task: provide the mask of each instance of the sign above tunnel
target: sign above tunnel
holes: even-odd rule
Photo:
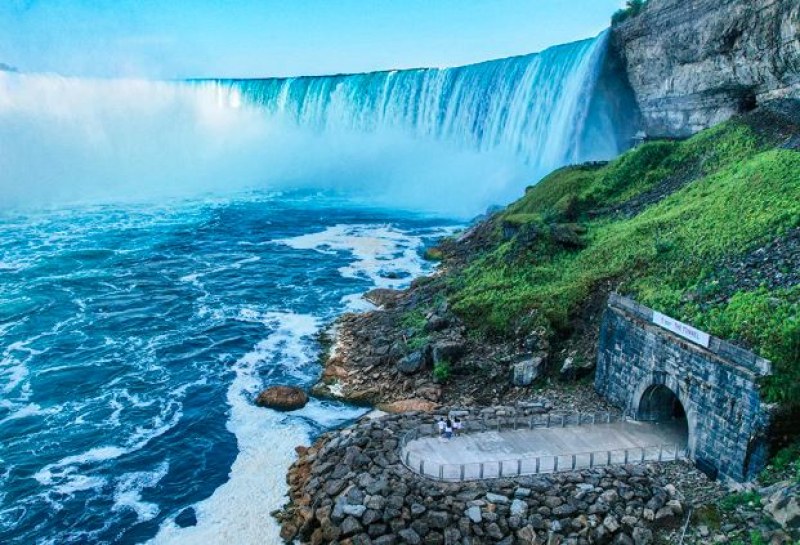
[[[709,334],[699,330],[691,326],[653,310],[653,323],[664,328],[705,348],[709,347],[711,338]]]

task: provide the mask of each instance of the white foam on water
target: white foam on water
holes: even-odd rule
[[[377,287],[394,288],[407,284],[410,278],[422,275],[424,271],[418,252],[422,243],[421,239],[388,225],[351,224],[353,225],[338,224],[319,232],[273,241],[300,250],[313,250],[323,253],[349,252],[355,258],[352,263],[340,268],[339,272],[343,277],[368,280]],[[391,273],[398,273],[398,278],[386,277]]]
[[[44,416],[59,413],[61,408],[54,408],[42,409],[41,406],[35,403],[29,403],[22,405],[18,405],[6,400],[0,400],[0,406],[9,410],[10,414],[0,421],[0,425],[10,421],[33,416]]]
[[[195,505],[197,525],[185,528],[178,527],[172,518],[165,522],[154,539],[149,542],[154,545],[279,544],[278,525],[267,513],[284,503],[286,491],[285,471],[295,458],[294,447],[309,442],[307,430],[293,423],[282,414],[255,406],[252,400],[262,386],[258,372],[263,363],[278,358],[291,368],[301,363],[308,365],[313,354],[307,346],[307,341],[318,329],[318,320],[313,316],[290,313],[271,312],[265,314],[246,309],[239,314],[242,320],[261,320],[274,331],[233,365],[235,376],[227,392],[230,416],[226,427],[236,435],[239,453],[231,467],[228,481],[214,491],[211,497]]]
[[[141,494],[144,489],[155,487],[162,478],[167,474],[169,467],[168,462],[162,462],[155,470],[151,471],[132,472],[123,474],[117,481],[114,493],[114,504],[111,511],[122,511],[128,509],[132,510],[136,513],[138,522],[148,521],[157,516],[160,510],[157,504],[142,501]]]
[[[291,412],[291,416],[304,418],[324,428],[332,428],[356,419],[365,414],[370,410],[366,408],[351,406],[333,402],[311,398],[306,406],[299,410]]]

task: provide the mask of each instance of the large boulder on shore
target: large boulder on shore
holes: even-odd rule
[[[298,388],[290,386],[273,386],[262,391],[257,397],[255,403],[260,406],[283,411],[290,411],[299,409],[305,406],[308,401],[308,395],[302,390]]]

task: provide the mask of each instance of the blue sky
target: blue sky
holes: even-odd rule
[[[79,76],[176,78],[195,77],[246,77],[325,74],[423,66],[451,66],[537,51],[552,45],[589,37],[601,32],[623,0],[1,0],[0,5],[0,62],[31,72],[53,72]]]

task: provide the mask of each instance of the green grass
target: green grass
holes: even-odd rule
[[[724,511],[733,511],[738,507],[743,506],[760,507],[761,497],[757,492],[749,491],[750,492],[730,493],[720,500],[720,508]]]
[[[759,480],[762,485],[768,486],[777,483],[787,475],[796,482],[800,484],[800,441],[797,441],[793,444],[780,450],[772,459],[767,467],[762,472],[759,476]]]
[[[471,326],[487,336],[512,335],[519,327],[544,326],[553,333],[569,331],[571,317],[597,287],[610,279],[646,305],[694,323],[720,337],[742,341],[774,362],[777,374],[766,390],[771,401],[800,401],[797,385],[800,381],[800,325],[798,321],[798,288],[774,291],[760,290],[736,294],[726,305],[702,313],[696,305],[684,302],[684,295],[714,275],[716,264],[726,256],[741,254],[800,223],[800,153],[776,148],[741,123],[730,121],[683,142],[655,142],[643,145],[606,165],[576,166],[554,172],[499,215],[499,221],[545,225],[553,221],[578,220],[588,231],[582,236],[587,246],[579,250],[560,248],[543,236],[521,249],[513,241],[499,241],[494,249],[479,256],[466,269],[450,277],[447,288],[452,308]],[[629,220],[587,215],[587,211],[620,203],[654,187],[660,180],[673,176],[690,176],[691,183]]]
[[[407,312],[400,317],[400,323],[404,330],[409,331],[406,340],[406,344],[409,350],[413,351],[421,349],[430,342],[430,336],[425,333],[425,329],[426,322],[425,313],[422,308],[416,308]]]

